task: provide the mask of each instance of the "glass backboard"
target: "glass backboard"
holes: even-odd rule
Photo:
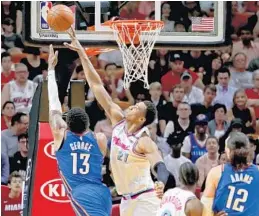
[[[185,2],[181,1],[171,1],[167,2],[155,1],[95,1],[63,2],[42,2],[33,1],[25,3],[25,18],[26,22],[25,41],[30,44],[47,45],[50,43],[57,45],[62,45],[64,41],[69,41],[68,34],[60,32],[58,33],[50,29],[46,21],[47,12],[54,4],[65,4],[71,8],[75,15],[75,27],[77,36],[84,46],[109,47],[117,47],[113,34],[110,28],[103,25],[104,22],[116,16],[124,20],[146,20],[148,19],[164,21],[165,26],[159,36],[155,45],[156,48],[163,47],[205,47],[218,46],[222,45],[228,41],[226,33],[227,25],[229,17],[229,7],[227,2],[219,1],[189,1]]]

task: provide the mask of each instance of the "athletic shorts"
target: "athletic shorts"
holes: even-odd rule
[[[161,200],[157,197],[154,191],[150,191],[152,192],[145,192],[141,194],[135,198],[131,199],[132,198],[126,199],[122,198],[120,206],[120,216],[156,216],[158,209],[160,205]]]
[[[97,184],[84,184],[76,187],[72,190],[69,196],[70,200],[71,200],[71,204],[77,216],[111,216],[112,202],[110,191],[106,186]]]

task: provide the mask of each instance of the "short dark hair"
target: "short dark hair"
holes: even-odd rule
[[[230,76],[231,75],[229,69],[226,67],[222,67],[217,71],[217,75],[220,73],[227,73],[230,78]]]
[[[72,108],[72,109],[68,111],[66,119],[67,124],[70,131],[76,133],[80,134],[87,130],[89,127],[89,117],[87,113],[81,108],[75,107],[77,108]]]
[[[241,36],[241,32],[244,31],[249,31],[252,35],[252,28],[247,25],[240,27],[237,32],[237,35],[240,36]]]
[[[76,67],[76,73],[78,73],[82,71],[83,71],[83,67],[84,66],[80,65]]]
[[[225,115],[227,113],[227,109],[225,105],[224,104],[216,103],[215,105],[214,103],[213,109],[213,113],[215,113],[217,109],[223,108]]]
[[[230,150],[230,162],[233,167],[237,169],[242,169],[247,166],[249,153],[250,153],[249,144],[248,146],[249,142],[248,138],[244,133],[240,132],[231,132],[228,138],[227,139],[227,146]]]
[[[213,84],[208,84],[210,85],[206,85],[204,89],[204,91],[205,93],[207,89],[210,89],[211,91],[216,93],[217,91],[216,86]]]
[[[187,186],[191,186],[195,185],[198,181],[199,177],[199,173],[198,168],[194,164],[190,162],[185,162],[187,163],[183,163],[180,167],[179,174],[179,178],[180,182]]]
[[[18,112],[12,117],[11,122],[11,126],[14,126],[16,122],[20,123],[21,122],[21,118],[24,116],[27,116],[27,114],[20,112]]]
[[[25,139],[23,138],[28,139],[28,134],[27,133],[23,133],[19,135],[18,138],[18,143],[21,139]]]
[[[146,121],[144,122],[143,127],[152,123],[156,118],[157,114],[157,110],[155,104],[149,101],[143,101],[144,105],[145,103],[146,109],[146,113],[145,117]]]
[[[2,60],[2,59],[6,57],[10,57],[11,59],[11,55],[7,52],[3,52],[1,55],[1,62]]]
[[[117,69],[117,65],[114,63],[109,63],[105,65],[105,69],[106,71],[107,67],[112,66],[116,66]]]
[[[9,176],[8,180],[9,184],[13,178],[19,178],[23,179],[21,175],[18,171],[13,171]]]
[[[2,110],[6,108],[5,107],[8,105],[6,104],[12,104],[14,107],[15,109],[15,105],[13,101],[7,101],[3,104],[2,109]]]

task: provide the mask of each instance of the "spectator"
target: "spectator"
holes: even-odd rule
[[[183,54],[177,53],[174,54],[173,53],[170,59],[171,71],[169,71],[161,78],[161,82],[163,90],[163,94],[166,100],[169,101],[169,93],[173,87],[181,82],[181,81],[180,77],[183,72],[188,72],[184,67],[184,61]],[[201,80],[199,79],[197,74],[191,71],[189,71],[190,74],[192,78],[193,85],[195,86],[203,89],[205,87],[204,86]]]
[[[198,187],[201,187],[205,180],[210,170],[214,167],[219,165],[219,156],[218,152],[219,148],[219,144],[217,138],[213,136],[212,137],[208,137],[205,144],[207,152],[207,153],[197,159],[196,164],[197,167],[199,171],[199,176]]]
[[[3,86],[10,81],[14,79],[15,79],[15,73],[16,72],[12,71],[12,63],[10,54],[6,52],[5,52],[1,54],[1,64],[2,68],[1,77],[1,89],[3,89]]]
[[[22,112],[29,113],[32,105],[32,100],[34,93],[36,89],[36,84],[29,80],[28,79],[29,73],[26,65],[22,64],[23,63],[19,63],[15,65],[15,74],[16,80],[11,81],[4,86],[2,93],[2,105],[7,101],[13,101],[15,105],[17,113],[18,112]]]
[[[178,186],[180,185],[179,176],[179,171],[180,167],[183,163],[190,162],[191,162],[190,160],[182,155],[181,154],[181,149],[183,145],[182,142],[182,138],[179,138],[178,134],[174,133],[172,135],[171,133],[167,140],[168,144],[170,145],[172,150],[171,153],[164,157],[164,162],[168,171],[174,176],[176,182],[176,186]]]
[[[149,65],[148,77],[149,83],[156,82],[161,82],[161,80],[162,76],[166,74],[168,72],[169,68],[169,61],[170,53],[165,49],[159,49],[153,51],[150,58]]]
[[[177,85],[173,87],[172,94],[172,102],[169,102],[162,107],[160,112],[158,112],[158,117],[160,130],[162,135],[163,135],[166,127],[166,125],[170,120],[173,121],[178,118],[176,114],[178,105],[182,102],[184,95],[184,89],[181,85]]]
[[[158,111],[159,112],[163,106],[164,104],[165,106],[166,102],[162,96],[162,87],[160,83],[159,82],[155,82],[150,84],[149,92],[150,96],[150,101],[154,103],[155,104]]]
[[[256,156],[256,149],[259,143],[259,135],[253,135],[249,134],[248,136],[249,140],[249,147],[251,151],[250,153],[249,160],[250,162],[255,164],[256,160],[255,162]]]
[[[146,15],[141,13],[140,13],[139,9],[140,1],[139,2],[137,1],[131,1],[127,3],[126,6],[123,7],[121,11],[120,9],[120,18],[122,18],[128,20],[132,20],[136,19],[141,20],[145,20]]]
[[[42,65],[42,74],[37,75],[33,80],[33,82],[37,84],[37,85],[45,81],[47,81],[48,69],[48,67],[47,62],[46,64]]]
[[[1,123],[1,131],[7,129],[9,129],[11,125],[11,120],[13,116],[15,113],[15,106],[13,102],[11,101],[7,101],[3,104],[2,108]]]
[[[174,21],[171,21],[170,19],[170,15],[171,11],[170,4],[166,2],[163,2],[161,5],[161,10],[162,16],[161,14],[161,19],[164,23],[164,28],[160,31],[165,32],[173,32],[174,30]]]
[[[194,125],[192,121],[190,120],[191,110],[190,106],[189,104],[185,102],[182,102],[178,105],[177,110],[177,116],[179,116],[178,119],[172,120],[170,120],[167,124],[165,129],[164,136],[165,138],[169,137],[170,134],[175,133],[179,136],[185,137],[186,136],[190,133],[193,133],[194,131]],[[181,143],[183,141],[182,139]]]
[[[219,151],[220,153],[225,151],[225,142],[231,132],[241,132],[243,129],[243,124],[241,119],[237,118],[236,118],[232,120],[228,129],[223,136],[219,138]]]
[[[183,72],[181,76],[181,86],[183,86],[184,87],[185,95],[183,100],[188,103],[191,104],[199,103],[203,102],[204,98],[203,95],[202,90],[194,86],[193,86],[192,82],[193,83],[191,74],[188,72]]]
[[[227,156],[225,152],[221,152],[219,158],[219,164],[221,165],[227,163],[227,159],[228,161]]]
[[[8,179],[10,171],[9,159],[7,155],[5,155],[2,151],[1,153],[1,185],[6,185],[8,183]]]
[[[203,101],[200,103],[193,104],[191,105],[192,115],[192,119],[195,119],[197,115],[201,114],[205,114],[207,116],[208,120],[210,120],[214,118],[213,113],[213,107],[212,103],[216,96],[216,87],[212,84],[210,84],[205,87],[203,91]]]
[[[223,104],[226,106],[227,110],[231,109],[233,105],[233,100],[234,94],[237,89],[236,88],[229,85],[230,77],[230,72],[228,68],[224,67],[222,67],[218,72],[217,77],[218,83],[216,86],[217,90],[217,94],[215,99],[214,100],[214,104],[217,103]]]
[[[36,76],[41,75],[43,70],[46,70],[46,64],[47,64],[45,60],[41,58],[40,57],[40,52],[39,48],[30,47],[25,49],[25,53],[27,53],[27,54],[26,58],[21,59],[21,63],[22,63],[27,66],[29,72],[29,76],[28,78],[29,80],[33,80]]]
[[[26,171],[27,160],[28,154],[28,134],[26,133],[24,134],[20,134],[18,137],[18,145],[19,151],[14,154],[14,156],[9,158],[10,166],[10,173],[14,172],[12,171],[16,171],[23,177],[21,178],[25,179]]]
[[[256,120],[254,110],[251,108],[246,106],[247,102],[247,97],[244,90],[242,89],[240,89],[235,92],[233,99],[234,104],[233,108],[228,111],[228,116],[230,121],[231,120],[235,118],[239,118],[241,119],[243,124],[243,128],[242,132],[246,134],[253,133],[255,132],[256,124]]]
[[[1,210],[1,215],[16,215],[14,216],[22,215],[23,206],[22,205],[22,183],[23,181],[21,175],[17,172],[16,171],[10,174],[9,181],[8,187],[10,188],[10,190],[6,190],[2,193],[1,194],[1,206],[2,212]]]
[[[259,44],[258,42],[254,42],[253,39],[252,30],[247,26],[243,26],[245,27],[240,28],[238,32],[239,38],[240,36],[241,41],[237,42],[233,44],[232,54],[232,58],[234,56],[238,53],[242,52],[247,56],[246,67],[248,67],[249,63],[254,59],[259,57]]]
[[[247,104],[247,106],[254,108],[254,112],[255,112],[256,119],[259,119],[259,69],[253,73],[253,88],[245,90],[248,99]]]
[[[224,135],[227,130],[229,126],[228,122],[226,121],[227,119],[227,110],[225,105],[221,104],[215,104],[213,108],[213,114],[215,118],[208,123],[209,134],[216,137],[218,139],[222,136]]]
[[[123,62],[122,56],[120,50],[113,50],[113,51],[101,53],[98,58],[99,63],[100,67],[100,68],[105,69],[105,66],[110,63],[114,63],[118,66],[124,67]]]
[[[14,28],[15,28],[15,32],[19,35],[21,34],[22,30],[22,3],[24,2],[12,1],[1,1],[1,18],[2,22],[7,18],[8,18],[12,19],[15,23]]]
[[[95,98],[94,100],[87,104],[85,109],[87,114],[89,115],[90,121],[90,129],[93,130],[94,130],[94,128],[97,122],[106,118],[104,111],[100,105],[96,100]]]
[[[19,135],[24,133],[27,131],[29,123],[29,119],[27,115],[24,113],[18,112],[13,116],[11,121],[11,125],[10,129],[3,130],[1,133],[1,152],[10,157],[13,157],[14,155],[18,150],[18,137]]]
[[[14,33],[14,26],[15,24],[13,20],[9,18],[6,18],[3,23],[3,29],[4,31],[2,35],[2,42],[7,50],[10,52],[16,52],[21,53],[24,48],[24,46],[20,36],[18,34]]]
[[[177,32],[186,32],[187,31],[186,27],[184,23],[180,21],[176,21],[174,25],[174,31]]]
[[[230,85],[236,88],[251,88],[252,86],[252,73],[247,71],[246,70],[246,64],[247,58],[244,53],[238,53],[234,56],[233,61],[233,66],[234,67],[230,68],[231,74]]]
[[[105,118],[105,119],[99,121],[95,124],[94,131],[96,133],[104,133],[107,138],[108,141],[110,141],[112,136],[112,128],[113,130],[111,122],[109,118]]]
[[[157,135],[157,124],[155,123],[153,123],[149,125],[148,128],[150,132],[150,136],[152,140],[156,143],[158,148],[162,154],[163,159],[166,155],[167,155],[171,153],[171,149],[167,142],[166,143],[166,139]]]
[[[185,138],[183,142],[183,146],[181,150],[183,155],[184,156],[190,159],[194,164],[196,161],[196,160],[207,152],[205,144],[208,137],[207,130],[208,122],[207,117],[203,114],[199,114],[196,119],[195,124],[195,132],[186,137]]]
[[[191,50],[193,51],[189,51],[188,55],[186,57],[185,64],[184,66],[190,70],[196,72],[200,74],[201,72],[201,76],[203,76],[204,72],[205,74],[208,67],[208,64],[209,60],[208,56],[204,55],[204,53],[202,51],[198,50]]]
[[[205,71],[203,75],[203,82],[205,85],[212,84],[217,84],[218,81],[216,76],[218,71],[222,66],[223,62],[220,56],[216,54],[213,54],[211,57],[211,62],[207,68],[205,68]]]

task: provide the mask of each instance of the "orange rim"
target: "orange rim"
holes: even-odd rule
[[[137,34],[136,36],[136,26],[138,26],[138,34],[139,32],[144,31],[150,31],[155,30],[159,28],[163,28],[164,24],[164,22],[163,21],[149,20],[117,20],[113,21],[107,22],[107,26],[108,25],[114,30],[118,30],[122,37],[121,38],[123,39],[124,43],[128,44],[132,42],[132,39],[134,44],[138,44],[139,42],[139,35]],[[130,35],[130,38],[122,34],[123,30],[123,26],[124,26],[126,25]],[[116,25],[116,29],[115,27]],[[147,29],[148,26],[148,30]]]
[[[105,48],[99,48],[93,47],[95,48],[85,48],[85,53],[90,57],[96,56],[102,53],[113,51],[115,49]]]

